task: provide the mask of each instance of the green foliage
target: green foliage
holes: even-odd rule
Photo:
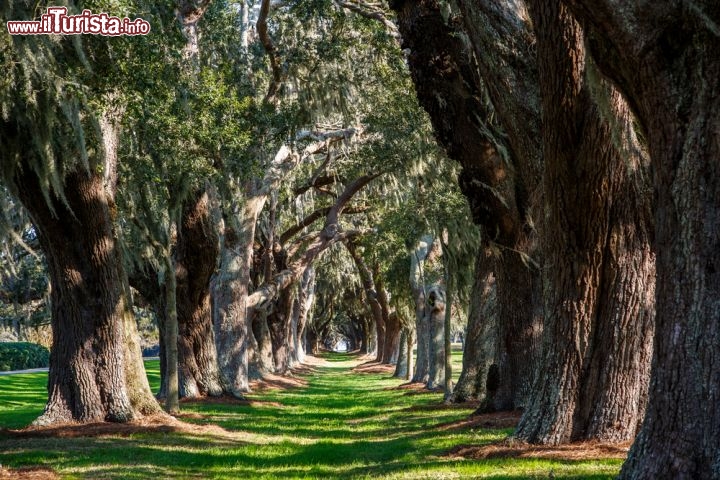
[[[9,342],[5,343],[0,343],[0,371],[6,371],[48,367],[49,365],[49,350],[43,346],[31,343],[23,342]]]

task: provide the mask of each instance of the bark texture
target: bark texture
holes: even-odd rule
[[[199,192],[186,203],[179,227],[176,252],[177,308],[179,333],[178,340],[180,383],[180,396],[187,398],[209,395],[216,396],[222,394],[224,390],[220,378],[214,336],[210,298],[210,278],[215,270],[219,248],[217,232],[211,217],[208,192]]]
[[[268,315],[267,320],[271,341],[275,372],[281,374],[287,373],[290,367],[291,322],[295,297],[295,290],[294,285],[280,291],[279,297]]]
[[[537,360],[540,352],[543,327],[542,309],[538,307],[543,300],[533,293],[540,289],[541,284],[539,271],[514,250],[503,250],[494,258],[495,286],[498,319],[495,323],[495,331],[490,334],[496,340],[494,364],[497,370],[496,388],[486,398],[482,406],[489,411],[503,411],[521,409],[526,407],[531,394],[536,375]]]
[[[52,288],[51,299],[53,335],[48,382],[49,399],[44,412],[34,423],[38,425],[70,422],[129,421],[142,412],[136,411],[130,400],[135,394],[129,392],[125,372],[124,317],[129,309],[125,294],[110,206],[101,175],[78,170],[66,175],[64,189],[65,202],[52,190],[47,204],[35,173],[28,169],[16,176],[19,197],[31,216],[38,233],[41,246],[46,256]]]
[[[649,196],[644,177],[647,163],[634,133],[629,109],[617,91],[598,78],[591,86],[580,27],[560,1],[543,2],[532,0],[530,4],[537,37],[540,86],[542,91],[545,207],[545,222],[543,226],[545,262],[545,326],[544,353],[540,368],[542,375],[518,427],[517,437],[532,442],[554,444],[584,439],[621,442],[635,437],[646,403],[653,331],[654,257],[650,249],[651,231]]]
[[[395,370],[393,376],[397,378],[407,378],[409,373],[408,364],[408,351],[409,347],[408,336],[409,333],[407,329],[402,329],[400,337],[400,342],[399,346],[398,357]]]
[[[346,246],[354,261],[359,274],[364,291],[366,301],[370,311],[375,328],[376,336],[376,361],[382,362],[385,350],[386,330],[385,318],[377,290],[376,289],[372,271],[368,268],[357,246],[352,242],[346,242]]]
[[[302,340],[304,336],[308,322],[311,317],[312,310],[315,300],[315,269],[311,266],[304,273],[299,286],[297,304],[297,316],[294,320],[292,335],[292,339],[294,346],[294,363],[302,363],[305,358],[305,349]],[[358,339],[355,339],[357,345]]]
[[[396,313],[390,311],[389,300],[389,296],[384,284],[379,268],[379,264],[376,262],[373,269],[373,276],[377,291],[378,300],[380,304],[383,317],[384,328],[383,351],[382,356],[377,359],[382,363],[392,365],[396,363],[398,358],[401,326],[399,318]]]
[[[486,239],[519,255],[534,256],[537,240],[532,217],[537,216],[540,197],[538,193],[540,165],[539,142],[531,136],[539,131],[538,96],[534,59],[522,56],[531,52],[523,40],[532,40],[527,21],[521,17],[524,11],[515,4],[507,5],[508,11],[493,5],[485,5],[475,14],[485,22],[482,29],[463,24],[461,18],[452,14],[445,20],[438,0],[424,0],[419,2],[395,1],[393,5],[397,12],[404,46],[410,48],[409,62],[419,101],[430,116],[436,136],[451,157],[463,166],[458,180],[464,195],[468,198],[475,223],[481,226]],[[538,284],[530,273],[512,269],[517,275],[501,275],[506,263],[493,261],[498,288],[509,293],[498,300],[497,327],[504,327],[505,333],[495,331],[499,346],[495,363],[501,367],[498,408],[511,408],[524,403],[524,399],[512,396],[527,391],[516,387],[520,384],[532,384],[532,368],[514,370],[509,366],[534,365],[527,355],[536,356],[539,344],[536,340],[539,330],[529,327],[537,323],[534,306],[527,301]],[[474,50],[472,41],[483,42],[490,37],[492,42]],[[515,38],[496,37],[511,31]],[[464,391],[469,387],[465,376],[461,386]],[[434,42],[426,42],[429,34]],[[521,373],[529,377],[518,378]]]
[[[429,345],[428,356],[429,358],[427,388],[431,390],[443,388],[445,379],[445,338],[444,333],[446,302],[445,292],[440,286],[433,286],[428,290],[427,301],[426,317],[423,322],[427,324],[429,335]]]
[[[612,79],[628,99],[644,131],[654,169],[655,209],[655,239],[657,255],[656,328],[648,406],[643,424],[620,475],[624,479],[661,478],[687,479],[720,477],[720,357],[717,346],[720,338],[720,267],[717,262],[720,249],[720,76],[720,51],[717,47],[720,19],[720,5],[712,1],[639,3],[601,0],[568,2],[588,30],[590,50],[603,73]]]
[[[235,219],[227,219],[224,233],[219,273],[214,282],[213,295],[213,318],[218,359],[222,380],[232,395],[239,396],[249,391],[248,350],[250,342],[248,337],[251,333],[250,319],[252,314],[247,305],[253,260],[253,247],[257,218],[264,203],[264,198],[249,197],[239,213],[238,226],[234,228]]]
[[[454,388],[452,402],[463,402],[484,399],[487,392],[485,388],[487,373],[496,356],[497,309],[496,286],[495,279],[492,273],[493,267],[492,254],[487,246],[481,246],[475,265],[474,281],[468,314],[468,322],[465,335],[462,368],[460,376]]]

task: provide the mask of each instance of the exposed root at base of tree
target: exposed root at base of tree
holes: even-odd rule
[[[425,383],[415,382],[409,382],[397,386],[389,387],[385,388],[385,390],[406,390],[405,395],[433,394],[439,393],[443,391],[442,388],[434,389],[428,389]]]
[[[503,429],[516,427],[520,419],[522,412],[518,410],[514,411],[488,413],[486,414],[473,415],[465,419],[440,425],[436,428],[441,431],[454,430],[462,430],[474,428],[493,429]],[[451,408],[455,405],[459,408],[463,406],[463,404],[451,404],[452,405],[440,405],[444,407]],[[419,406],[410,408],[414,409],[428,408],[433,406],[423,407]]]
[[[481,459],[504,458],[535,458],[572,461],[598,459],[625,459],[631,443],[611,444],[591,441],[587,442],[579,442],[554,446],[534,445],[508,439],[501,442],[481,446],[473,445],[460,445],[451,449],[445,456],[453,458]]]
[[[0,467],[0,480],[53,480],[61,478],[51,469],[46,467],[32,467],[10,468],[6,468]]]
[[[376,362],[372,361],[361,364],[353,368],[352,372],[356,373],[389,374],[394,374],[396,367],[393,365],[383,364]]]
[[[402,410],[406,411],[433,411],[456,410],[472,410],[476,409],[480,402],[468,402],[460,404],[452,403],[441,403],[425,405],[413,405]]]
[[[307,386],[308,382],[306,379],[298,377],[292,377],[273,374],[267,374],[261,379],[250,381],[250,387],[252,391],[283,390]]]
[[[269,406],[281,408],[285,406],[277,402],[256,400],[249,398],[239,398],[229,395],[222,395],[220,396],[209,396],[197,398],[181,399],[179,403],[184,404],[194,405],[205,404],[215,404],[253,406]],[[182,413],[177,417],[182,418],[186,417],[186,413]],[[263,388],[267,390],[275,387],[270,386],[266,386]],[[263,390],[262,385],[258,389]]]
[[[70,438],[120,436],[124,437],[139,433],[181,433],[199,435],[208,435],[235,440],[242,440],[242,432],[232,432],[216,425],[197,425],[184,422],[167,414],[157,414],[126,423],[97,422],[93,423],[72,423],[42,427],[31,426],[20,430],[0,430],[0,436],[12,438]]]
[[[425,383],[409,382],[396,386],[384,388],[387,390],[409,390],[418,391],[423,390],[430,391],[425,389]]]

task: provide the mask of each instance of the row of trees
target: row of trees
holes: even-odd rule
[[[720,11],[712,2],[674,3],[551,1],[506,2],[458,0],[454,2],[393,2],[419,97],[431,117],[438,140],[464,168],[459,179],[484,237],[476,270],[476,293],[486,297],[471,310],[464,370],[455,399],[477,396],[484,399],[484,408],[524,408],[523,416],[515,436],[526,441],[553,444],[582,439],[623,440],[637,438],[622,471],[621,478],[712,478],[718,475],[716,442],[720,429],[715,415],[706,413],[717,389],[714,340],[717,336],[718,275],[714,266],[717,253],[717,123],[716,112],[718,55],[711,48]]]
[[[133,306],[152,310],[159,326],[162,385],[159,395],[170,412],[178,409],[178,398],[226,394],[240,397],[249,390],[249,380],[270,373],[285,373],[332,333],[351,326],[353,318],[331,314],[349,307],[352,293],[359,294],[355,319],[363,349],[384,363],[395,363],[413,335],[413,297],[407,284],[411,265],[406,252],[421,233],[445,231],[444,258],[465,248],[467,213],[454,183],[455,167],[447,162],[432,140],[430,125],[414,97],[394,25],[350,12],[350,6],[327,2],[286,5],[191,2],[152,6],[130,1],[114,6],[118,14],[150,19],[154,32],[146,37],[106,39],[96,38],[4,37],[3,64],[10,74],[2,92],[4,203],[8,210],[28,212],[31,223],[3,222],[7,239],[31,235],[48,275],[53,337],[48,404],[37,425],[71,421],[124,421],[160,411],[143,373]],[[3,7],[5,19],[32,18],[35,6],[23,1]],[[317,285],[327,287],[317,295],[328,315],[310,316]],[[84,2],[69,9],[105,10],[104,3]],[[20,254],[4,255],[3,264],[16,265]],[[446,267],[445,278],[456,270],[468,278],[469,269]],[[351,266],[351,284],[338,273]],[[313,267],[327,251],[331,260]]]

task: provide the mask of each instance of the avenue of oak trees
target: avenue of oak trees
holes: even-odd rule
[[[161,392],[169,412],[178,409],[178,397],[243,396],[254,377],[290,373],[308,351],[343,344],[396,367],[396,375],[445,391],[447,401],[481,400],[479,411],[523,409],[515,438],[532,443],[557,444],[580,440],[633,441],[621,478],[720,478],[720,437],[718,339],[720,284],[720,50],[720,6],[712,2],[639,2],[560,0],[392,0],[389,5],[352,1],[241,4],[178,0],[173,11],[126,2],[128,12],[158,20],[153,36],[121,39],[2,36],[0,61],[8,75],[0,87],[0,172],[3,206],[28,212],[49,277],[53,338],[46,410],[36,423],[126,421],[162,410],[146,382],[132,307],[142,303],[155,313],[161,333]],[[445,381],[452,317],[466,316],[462,373],[455,387]],[[32,19],[33,5],[15,1],[1,10],[2,19]],[[7,238],[21,238],[5,213],[0,225]]]

